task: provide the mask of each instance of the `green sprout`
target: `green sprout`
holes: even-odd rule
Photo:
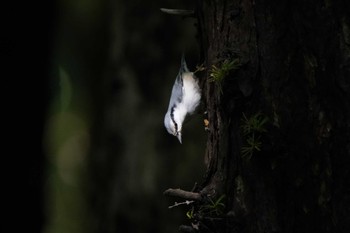
[[[211,74],[210,72],[210,77],[209,81],[211,82],[215,82],[217,84],[218,88],[222,94],[222,83],[225,77],[233,70],[237,70],[240,66],[240,60],[237,58],[232,61],[224,60],[220,67],[215,66],[217,65],[212,65]]]
[[[214,201],[214,200],[209,197],[206,202],[202,205],[198,207],[200,208],[196,211],[194,206],[190,207],[192,208],[186,212],[186,215],[188,219],[192,220],[196,218],[196,213],[197,213],[202,216],[212,217],[216,216],[215,217],[221,216],[224,214],[225,206],[224,201],[225,195],[221,195],[218,199]]]
[[[247,158],[250,159],[253,154],[254,151],[261,151],[262,141],[261,143],[260,138],[259,136],[256,140],[254,137],[254,134],[253,136],[248,138],[247,140],[247,144],[241,148],[242,156]]]
[[[224,212],[225,206],[224,201],[225,195],[221,195],[216,201],[213,201],[210,197],[209,199],[209,203],[206,205],[205,205],[200,208],[200,212],[201,212],[204,214],[211,216],[216,215],[214,216],[219,216],[223,214]]]
[[[187,211],[186,215],[188,218],[188,219],[192,220],[190,219],[194,219],[194,209],[192,208],[188,211]]]
[[[241,149],[242,156],[247,158],[250,159],[254,152],[257,151],[261,151],[262,142],[261,141],[261,134],[265,132],[266,132],[266,126],[265,126],[268,121],[268,117],[263,115],[259,112],[248,119],[244,113],[243,112],[243,116],[241,128],[243,135],[246,141],[246,143]]]
[[[266,132],[265,124],[268,122],[268,117],[264,116],[261,112],[259,112],[248,119],[244,113],[243,112],[243,117],[242,121],[243,123],[241,127],[242,131],[245,136],[251,134],[255,132],[260,132],[258,133]]]

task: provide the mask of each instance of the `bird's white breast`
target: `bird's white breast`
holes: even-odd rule
[[[183,79],[183,98],[182,103],[183,103],[186,110],[189,114],[192,114],[200,103],[201,94],[200,93],[200,89],[197,81],[194,77],[193,73],[191,72],[187,72],[189,73],[184,73],[182,77]]]

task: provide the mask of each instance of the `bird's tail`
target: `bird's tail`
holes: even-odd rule
[[[188,68],[185,60],[185,56],[183,52],[182,54],[181,63],[180,70],[179,72],[181,73],[190,72]]]

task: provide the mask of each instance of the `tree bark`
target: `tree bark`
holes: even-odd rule
[[[199,34],[204,62],[207,68],[202,80],[204,98],[209,120],[206,158],[207,172],[204,182],[196,191],[202,195],[204,201],[199,202],[193,207],[192,228],[198,232],[350,232],[350,175],[348,167],[350,163],[350,12],[349,2],[343,1],[269,1],[235,0],[231,1],[199,0],[197,4],[197,11]],[[224,61],[231,61],[239,59],[240,64],[238,70],[231,70],[219,84],[211,79],[215,67],[223,68]],[[216,200],[224,195],[224,211],[215,215],[203,207]],[[255,137],[252,143],[252,135],[243,130],[255,121],[261,124],[261,128],[250,131]],[[249,152],[249,156],[244,149],[251,144],[256,145]]]

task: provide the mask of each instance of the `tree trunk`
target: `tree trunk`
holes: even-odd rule
[[[350,8],[348,1],[254,1],[248,0],[232,1],[198,0],[197,5],[199,35],[206,68],[203,78],[203,93],[209,119],[206,161],[208,169],[204,183],[195,192],[201,194],[201,199],[196,201],[190,214],[191,226],[181,226],[182,231],[217,232],[350,232],[350,175],[348,167],[350,163]],[[226,64],[232,65],[234,61],[240,63],[234,67]],[[221,78],[217,78],[219,72]]]

